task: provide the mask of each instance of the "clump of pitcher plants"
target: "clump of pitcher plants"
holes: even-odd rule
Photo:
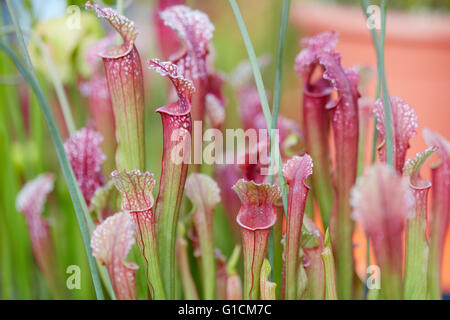
[[[363,299],[367,275],[356,274],[353,237],[356,223],[364,230],[374,254],[380,285],[368,295],[382,299],[440,299],[442,255],[450,217],[450,141],[430,129],[423,130],[423,137],[429,148],[407,160],[410,139],[417,135],[418,118],[413,108],[402,98],[390,95],[387,109],[383,99],[374,100],[360,94],[360,70],[355,67],[344,67],[336,47],[338,34],[332,31],[301,40],[302,49],[291,65],[299,75],[298,88],[303,98],[295,107],[303,120],[302,124],[281,116],[277,123],[278,140],[270,140],[258,91],[244,69],[229,76],[215,71],[211,57],[214,26],[206,13],[190,8],[181,1],[159,0],[153,14],[156,42],[161,58],[149,58],[144,69],[136,40],[140,32],[134,22],[110,8],[102,8],[88,1],[86,7],[108,22],[122,40],[119,45],[113,32],[91,48],[87,57],[93,71],[88,85],[91,121],[66,139],[64,148],[85,203],[91,212],[89,228],[92,253],[101,268],[105,289],[111,283],[110,299],[290,299]],[[61,297],[55,264],[51,225],[42,215],[46,198],[52,192],[55,175],[43,174],[26,183],[17,197],[17,210],[25,215],[34,257],[54,296]],[[167,104],[154,109],[161,117],[162,137],[161,172],[147,166],[145,143],[152,150],[154,141],[143,140],[154,128],[145,125],[146,109],[152,99],[144,89],[144,78],[157,78],[158,74],[168,80]],[[230,150],[216,149],[217,137],[225,133],[228,101],[222,89],[227,84],[234,90],[247,140],[228,163]],[[375,124],[377,161],[358,173],[358,156],[365,144],[366,125]],[[215,164],[191,164],[196,155],[195,141],[208,128],[216,139],[199,151],[214,150]],[[223,227],[235,244],[234,252],[220,247],[214,234]],[[273,143],[277,143],[281,161],[279,177],[269,161]],[[421,176],[431,155],[439,160],[431,165],[431,182]],[[391,129],[393,150],[387,151],[386,132]],[[198,121],[205,124],[199,134],[193,129]],[[393,164],[387,163],[387,154],[393,151]],[[225,219],[217,218],[220,209]]]

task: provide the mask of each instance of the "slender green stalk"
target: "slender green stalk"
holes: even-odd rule
[[[413,208],[413,215],[406,223],[405,245],[404,298],[410,300],[427,299],[427,281],[429,258],[429,248],[427,236],[427,208],[428,204],[427,200],[429,191],[431,188],[431,183],[420,176],[421,167],[432,154],[437,151],[437,148],[430,148],[425,151],[417,154],[415,159],[409,159],[406,163],[403,170],[403,175],[409,178],[409,185],[415,199],[415,204]]]
[[[325,277],[325,300],[336,300],[338,299],[336,287],[335,271],[335,267],[333,255],[330,240],[329,229],[327,229],[325,234],[324,245],[325,247],[321,255],[324,266],[325,272],[324,271]]]
[[[276,283],[272,282],[268,279],[269,275],[271,272],[271,266],[268,260],[266,259],[265,258],[261,269],[260,280],[260,284],[261,300],[276,300]]]
[[[290,6],[290,0],[284,0],[283,3],[282,14],[278,41],[276,65],[275,83],[274,90],[274,95],[272,109],[272,118],[271,127],[276,129],[278,118],[281,96],[281,92],[283,61],[283,56],[285,44],[286,32],[288,22]],[[274,251],[277,246],[274,245],[274,231],[271,230],[269,238],[268,256],[270,265],[274,266],[275,262],[275,255],[282,254]],[[275,163],[275,155],[272,144],[271,153],[271,163]],[[286,194],[286,184],[280,185],[282,192],[282,196]],[[268,177],[269,183],[273,183],[273,174]],[[270,279],[273,280],[273,273],[275,268],[271,269]],[[287,204],[287,199],[283,198],[283,202]]]
[[[384,45],[385,41],[386,22],[387,0],[381,0],[381,24],[380,39],[378,42],[377,31],[372,27],[371,32],[377,55],[377,71],[383,95],[383,101],[385,117],[385,126],[386,136],[385,140],[386,146],[387,163],[392,166],[394,165],[393,150],[393,141],[392,118],[390,105],[390,101],[385,73]],[[362,0],[362,4],[364,12],[369,19],[369,16],[367,11],[368,5],[368,0]]]
[[[281,96],[282,73],[283,71],[283,56],[285,44],[286,33],[289,15],[290,7],[290,0],[284,0],[283,4],[281,21],[279,34],[277,51],[276,70],[274,92],[273,104],[272,115],[272,128],[276,128],[278,118]]]
[[[97,265],[91,251],[89,235],[87,224],[85,218],[89,213],[86,205],[81,195],[81,192],[66,154],[64,150],[63,144],[54,119],[47,101],[41,88],[36,79],[33,67],[26,68],[12,50],[0,39],[0,46],[9,56],[13,61],[18,69],[25,78],[33,90],[35,94],[47,123],[57,154],[73,203],[88,260],[95,291],[98,299],[104,299],[104,297],[100,281]],[[20,30],[16,30],[19,37],[23,37]]]
[[[190,199],[193,204],[192,213],[192,217],[195,229],[198,236],[200,251],[200,271],[203,294],[203,299],[210,300],[214,299],[216,290],[215,286],[216,282],[216,267],[214,251],[213,213],[216,205],[221,202],[220,194],[220,190],[216,182],[207,175],[198,173],[193,173],[186,179],[185,190],[186,196]]]

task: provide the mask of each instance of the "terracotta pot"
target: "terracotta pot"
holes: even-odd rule
[[[401,97],[417,112],[419,120],[418,135],[411,140],[411,147],[408,153],[408,158],[425,149],[426,145],[422,137],[422,128],[428,127],[438,132],[449,140],[450,136],[450,14],[415,14],[402,12],[388,11],[387,20],[387,29],[385,49],[385,65],[389,94]],[[316,2],[301,2],[293,5],[291,13],[292,23],[298,27],[303,34],[307,36],[326,31],[335,30],[339,32],[339,39],[337,50],[341,53],[343,65],[347,67],[354,65],[368,65],[376,67],[376,56],[370,32],[366,25],[366,18],[360,7],[333,5]],[[365,266],[365,240],[362,232],[358,231],[354,240],[360,244],[355,253],[360,257],[358,264],[358,270],[364,274]],[[447,234],[444,262],[442,270],[450,270],[450,235]],[[450,273],[443,272],[442,277],[446,291],[450,292]],[[376,76],[372,79],[368,92],[370,96],[375,97]],[[429,178],[429,169],[423,168],[424,176]]]

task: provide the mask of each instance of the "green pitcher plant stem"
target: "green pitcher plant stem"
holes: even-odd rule
[[[327,229],[325,233],[324,240],[324,249],[321,254],[322,260],[324,265],[325,273],[325,300],[336,300],[338,299],[336,286],[336,282],[335,267],[331,244],[330,239],[329,229]]]
[[[153,211],[154,200],[152,190],[156,183],[152,173],[146,172],[142,172],[136,169],[130,171],[124,170],[120,171],[116,170],[111,173],[111,177],[114,184],[120,193],[122,201],[121,204],[121,209],[132,216],[137,230],[137,243],[146,264],[146,271],[149,288],[149,292],[152,299],[157,300],[162,300],[166,298],[163,285],[159,263],[156,231],[155,226],[155,219]]]
[[[201,268],[200,267],[201,281],[203,289],[203,299],[212,300],[215,294],[216,269],[214,253],[213,220],[213,214],[215,206],[221,201],[220,194],[220,190],[216,182],[207,175],[198,173],[193,173],[187,177],[185,189],[186,194],[193,204],[192,215],[195,229],[199,240]]]
[[[297,292],[296,286],[297,282],[297,273],[301,262],[299,258],[299,252],[301,237],[301,232],[306,201],[310,187],[306,184],[306,180],[312,173],[312,160],[310,156],[306,154],[303,157],[295,156],[286,163],[283,168],[283,174],[287,182],[289,187],[288,210],[287,214],[286,233],[285,268],[285,300],[296,300]]]
[[[143,77],[142,67],[139,53],[135,45],[135,41],[138,33],[133,22],[109,8],[102,9],[88,1],[85,6],[88,9],[94,10],[99,18],[105,19],[119,33],[123,40],[123,43],[100,54],[104,64],[106,77],[107,81],[113,109],[115,124],[115,135],[117,143],[115,158],[117,169],[125,169],[129,170],[138,169],[143,170],[145,165],[145,143],[144,136],[145,132],[144,127],[145,121]]]
[[[260,282],[261,300],[276,300],[276,283],[272,282],[268,279],[271,272],[271,267],[269,261],[265,258],[261,268]]]
[[[438,133],[433,131],[426,127],[423,131],[423,137],[429,147],[438,148],[436,152],[441,160],[437,163],[432,164],[431,177],[432,189],[431,193],[432,201],[432,212],[430,226],[429,247],[430,251],[428,273],[428,288],[429,298],[435,300],[442,298],[441,278],[442,270],[442,266],[446,234],[449,226],[448,225],[450,210],[450,190],[449,186],[450,176],[450,142]]]

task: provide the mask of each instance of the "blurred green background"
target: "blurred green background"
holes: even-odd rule
[[[0,216],[0,299],[46,299],[51,298],[44,280],[33,259],[25,218],[15,210],[15,197],[23,184],[43,172],[54,172],[57,178],[54,192],[49,196],[44,215],[49,221],[56,251],[58,268],[64,273],[68,265],[78,265],[81,269],[81,289],[67,291],[67,298],[82,299],[95,299],[83,246],[72,205],[47,128],[39,107],[32,93],[7,56],[0,52]],[[87,98],[80,93],[79,83],[90,76],[90,71],[83,57],[88,46],[108,33],[110,28],[92,14],[84,12],[83,6],[85,1],[67,1],[61,0],[39,1],[14,0],[23,29],[33,29],[45,44],[63,82],[78,129],[84,127],[90,118]],[[215,27],[213,42],[216,69],[227,74],[241,61],[248,58],[232,13],[227,1],[191,0],[187,4],[208,14]],[[268,54],[274,59],[277,46],[282,0],[242,0],[239,4],[256,51],[257,55]],[[167,103],[165,80],[152,71],[145,70],[146,126],[146,169],[155,173],[157,180],[160,173],[160,161],[162,153],[162,129],[159,115],[155,114],[155,109]],[[136,45],[143,60],[159,56],[152,21],[155,1],[136,0],[130,1],[124,0],[125,15],[134,21],[140,33]],[[284,72],[281,114],[300,106],[301,96],[299,79],[293,70],[294,59],[299,50],[300,33],[291,24],[287,31],[286,48],[283,64]],[[46,64],[34,42],[28,36],[27,41],[40,82],[57,118],[63,140],[67,139],[67,132]],[[225,255],[229,255],[234,245],[223,211],[220,207],[215,214],[216,244]],[[450,0],[429,1],[391,1],[393,7],[411,10],[450,10]],[[226,127],[240,127],[236,101],[231,86],[227,83],[225,90],[227,98]],[[66,8],[71,5],[80,6],[82,18],[79,29],[65,32]],[[271,94],[274,83],[275,64],[271,63],[263,72],[266,88]],[[11,24],[4,1],[0,0],[1,12],[0,17],[2,25]],[[17,48],[14,35],[3,32],[1,37],[9,42],[12,47]],[[358,1],[343,0],[334,2],[358,4]],[[114,0],[102,2],[114,6]],[[299,122],[300,114],[293,117]],[[65,286],[65,278],[60,282]]]

